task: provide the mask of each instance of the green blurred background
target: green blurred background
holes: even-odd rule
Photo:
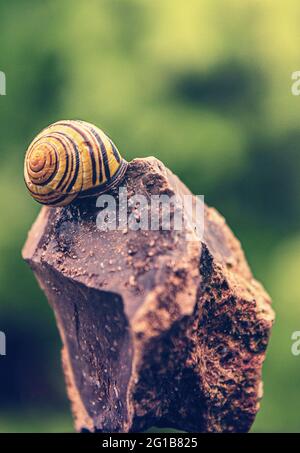
[[[127,159],[139,156],[155,155],[174,171],[196,194],[204,194],[207,203],[216,207],[224,216],[242,243],[254,273],[272,295],[277,316],[264,369],[265,395],[252,431],[300,431],[300,358],[291,354],[291,333],[300,329],[300,179],[299,128],[300,98],[291,94],[291,72],[300,70],[299,31],[300,7],[299,1],[183,0],[32,1],[0,0],[0,68],[7,76],[7,95],[0,97],[0,139],[1,161],[0,171],[1,211],[0,236],[0,329],[7,334],[7,357],[0,357],[0,431],[73,431],[60,365],[60,342],[51,310],[20,254],[28,231],[40,208],[28,195],[23,185],[23,156],[28,143],[41,128],[59,119],[78,118],[93,122],[109,133]]]

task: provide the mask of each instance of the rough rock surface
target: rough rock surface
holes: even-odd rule
[[[30,233],[22,254],[34,272],[54,311],[63,344],[63,365],[77,430],[109,432],[139,432],[152,426],[173,428],[193,432],[241,432],[248,431],[257,413],[262,392],[261,369],[274,316],[268,295],[252,275],[239,244],[221,216],[213,209],[205,207],[205,228],[203,241],[186,241],[181,231],[101,231],[96,227],[97,207],[94,199],[63,208],[43,208]],[[124,181],[129,197],[133,194],[156,195],[189,194],[188,189],[160,162],[154,158],[132,160]]]

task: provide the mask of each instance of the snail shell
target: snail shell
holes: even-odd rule
[[[120,183],[124,176],[128,164],[121,156],[115,145],[104,132],[92,124],[78,120],[67,120],[54,123],[42,131],[33,141],[26,152],[24,168],[24,177],[26,185],[33,198],[40,203],[51,206],[66,206],[77,198],[95,196],[105,192]]]

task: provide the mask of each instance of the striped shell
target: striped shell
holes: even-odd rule
[[[120,155],[115,145],[104,132],[92,124],[77,120],[66,120],[54,123],[42,131],[33,141],[26,152],[24,168],[25,183],[33,198],[40,203],[52,206],[64,206],[69,204],[77,198],[95,196],[107,191],[112,187],[118,184],[123,178],[128,164]]]

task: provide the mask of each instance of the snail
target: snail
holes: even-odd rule
[[[87,197],[96,196],[107,191],[121,182],[125,174],[128,164],[121,156],[111,139],[101,130],[92,124],[79,120],[66,120],[57,122],[45,128],[32,142],[25,155],[24,172],[25,183],[32,197],[41,204],[52,206],[65,206],[77,199]]]

